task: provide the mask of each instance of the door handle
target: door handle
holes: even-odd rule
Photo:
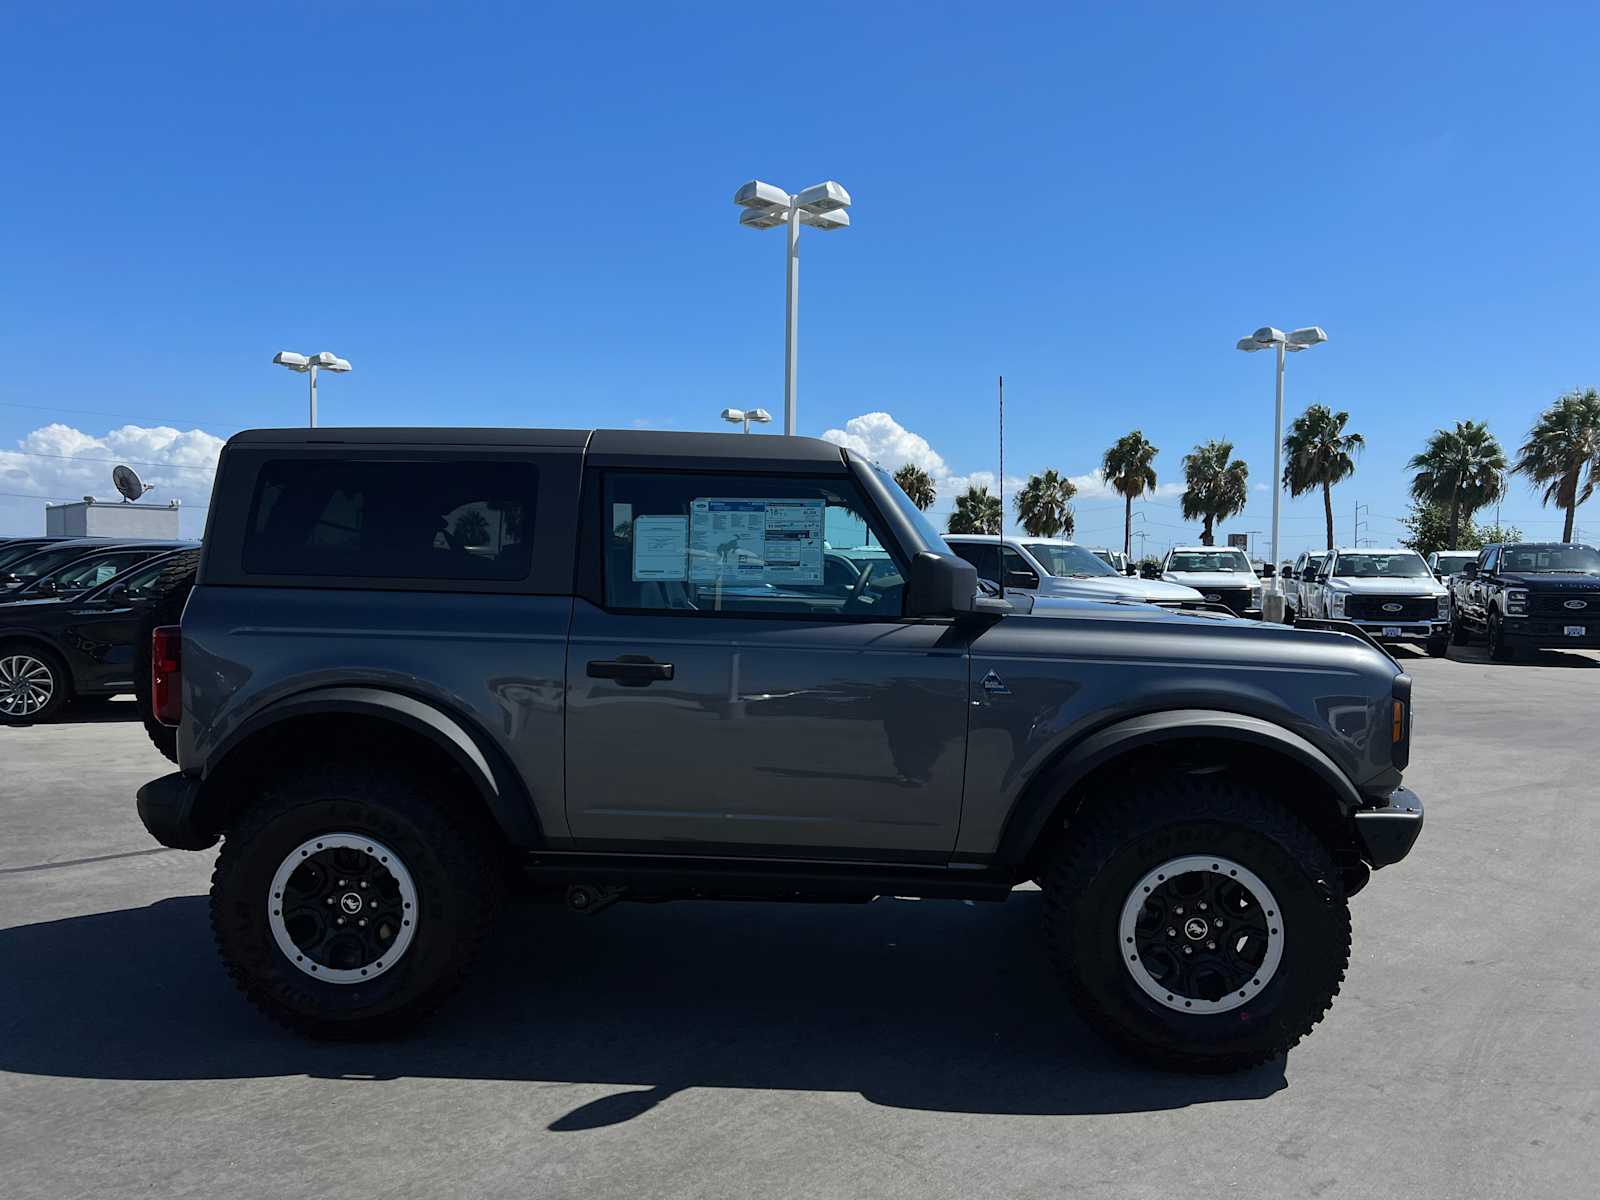
[[[587,663],[587,674],[589,678],[615,680],[623,687],[644,687],[657,680],[672,680],[674,675],[674,665],[670,663],[659,663],[642,656],[624,656],[615,660],[592,660]]]

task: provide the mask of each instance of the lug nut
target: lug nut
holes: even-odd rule
[[[365,927],[367,923],[365,919],[361,919],[357,921],[359,927]],[[1214,949],[1214,942],[1212,945]]]
[[[1207,941],[1207,948],[1211,950],[1216,950],[1216,943],[1213,941]]]
[[[1219,928],[1223,927],[1223,920],[1220,918],[1216,918],[1213,923],[1216,928]]]
[[[1198,903],[1199,910],[1203,911],[1207,909],[1207,903],[1202,901]]]
[[[359,885],[362,889],[366,889],[369,886],[367,881],[362,881]]]
[[[1174,912],[1179,915],[1183,914],[1185,910],[1184,910],[1183,906],[1179,905],[1174,907]]]
[[[1192,947],[1188,946],[1183,946],[1183,952],[1186,956],[1192,954]]]
[[[342,917],[338,917],[336,923],[336,924],[341,926],[345,924],[345,919]]]
[[[330,906],[333,904],[333,900],[330,896],[330,898],[326,899],[325,903]]]
[[[1168,928],[1166,932],[1168,937],[1172,937],[1176,936],[1176,930],[1172,928]]]

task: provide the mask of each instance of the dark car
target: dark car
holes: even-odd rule
[[[68,598],[85,593],[109,581],[129,568],[153,558],[172,553],[176,549],[198,549],[198,543],[163,543],[96,545],[84,550],[57,567],[0,593],[0,605],[26,600],[56,597]],[[18,572],[31,568],[39,556],[35,555],[17,564]]]
[[[1491,658],[1500,661],[1511,660],[1519,649],[1600,649],[1600,549],[1580,543],[1509,543],[1486,546],[1451,579],[1452,639],[1461,645],[1480,635],[1486,639]]]
[[[161,597],[163,580],[174,564],[196,561],[199,551],[187,549],[165,554],[135,566],[81,596],[20,601],[0,607],[0,724],[33,723],[50,719],[71,701],[132,691],[136,639],[141,615]]]
[[[66,538],[55,536],[30,536],[10,538],[0,543],[0,574],[3,574],[10,564],[49,547],[54,544],[65,541],[83,541],[91,539]]]
[[[177,771],[139,789],[138,814],[158,842],[197,851],[223,841],[212,882],[212,925],[226,969],[251,1001],[292,1029],[323,1036],[387,1035],[440,1005],[489,939],[505,884],[514,878],[564,893],[573,912],[595,913],[617,901],[697,898],[867,901],[882,896],[1004,901],[1019,882],[1039,881],[1045,934],[1070,994],[1097,1029],[1130,1051],[1171,1067],[1220,1071],[1280,1055],[1319,1022],[1338,989],[1351,951],[1348,897],[1414,845],[1422,805],[1400,782],[1411,752],[1410,680],[1379,648],[1349,635],[1118,602],[1010,601],[978,595],[978,578],[884,470],[823,440],[636,431],[317,428],[240,433],[221,452],[199,576],[177,625],[152,630],[152,711],[176,729]],[[847,588],[828,578],[828,528],[868,529],[876,552]]]
[[[147,549],[153,552],[163,552],[183,548],[185,544],[167,540],[84,538],[61,540],[40,546],[0,567],[0,600],[16,596],[24,588],[91,553],[112,550],[132,550]]]

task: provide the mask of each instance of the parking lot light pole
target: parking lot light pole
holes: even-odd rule
[[[829,179],[792,195],[774,185],[752,179],[737,190],[734,202],[745,210],[740,216],[740,224],[757,230],[785,226],[787,243],[785,350],[784,433],[791,436],[796,433],[799,243],[800,225],[805,225],[826,231],[848,228],[851,196],[840,184]]]
[[[743,433],[750,433],[750,423],[753,421],[759,424],[770,423],[772,419],[771,414],[763,408],[744,409],[726,408],[720,414],[721,418],[731,423],[743,425]]]
[[[287,351],[280,351],[271,359],[274,364],[281,365],[299,373],[307,374],[309,379],[309,413],[308,426],[314,428],[317,424],[317,380],[319,370],[327,370],[337,373],[348,373],[352,365],[346,360],[326,351],[309,356]]]
[[[1276,347],[1276,386],[1275,390],[1273,502],[1271,526],[1271,560],[1275,565],[1279,559],[1280,512],[1282,488],[1283,402],[1286,352],[1298,352],[1327,340],[1327,335],[1319,326],[1298,328],[1287,334],[1273,327],[1263,327],[1236,343],[1237,350],[1252,353],[1271,347]],[[1275,572],[1273,589],[1263,592],[1263,621],[1282,622],[1285,604],[1281,579]]]

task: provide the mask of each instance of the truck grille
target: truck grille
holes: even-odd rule
[[[1251,588],[1199,588],[1205,600],[1215,603],[1221,603],[1237,614],[1242,613],[1251,607]]]
[[[1437,615],[1438,603],[1434,597],[1400,597],[1389,595],[1370,595],[1348,594],[1345,601],[1345,615],[1352,620],[1407,622],[1433,619]],[[1385,610],[1387,605],[1399,605],[1399,611]]]
[[[1572,623],[1582,623],[1591,617],[1600,618],[1600,590],[1583,592],[1559,593],[1531,593],[1529,597],[1529,611],[1534,615],[1571,618]],[[1582,603],[1584,607],[1573,609],[1565,607],[1569,601]]]

